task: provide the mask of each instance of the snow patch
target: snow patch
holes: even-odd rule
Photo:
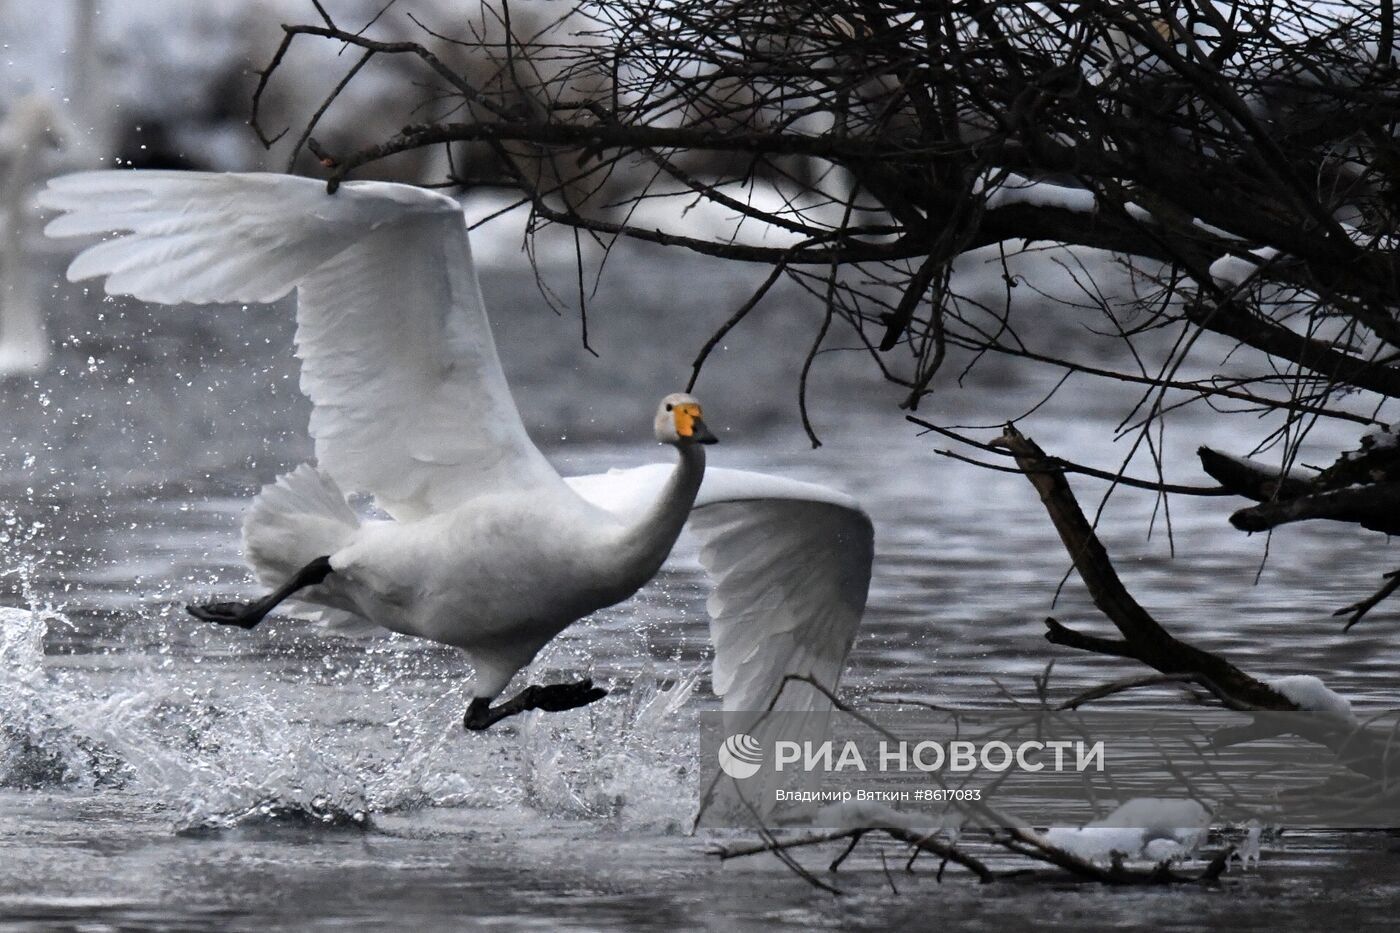
[[[1292,675],[1268,680],[1267,685],[1305,711],[1327,713],[1353,727],[1359,726],[1359,721],[1347,699],[1326,687],[1320,679],[1312,675]]]
[[[1396,448],[1400,443],[1400,423],[1394,423],[1364,435],[1360,441],[1361,451],[1350,452],[1345,456],[1349,459],[1371,452]]]
[[[1262,247],[1249,252],[1254,260],[1240,256],[1228,255],[1216,260],[1210,267],[1209,274],[1215,283],[1223,287],[1238,287],[1255,274],[1260,266],[1276,258],[1280,251],[1272,247]]]
[[[1155,218],[1151,211],[1135,202],[1129,201],[1124,203],[1124,208],[1129,217],[1142,223],[1154,222]]]
[[[1160,862],[1191,857],[1206,840],[1211,814],[1199,801],[1167,798],[1136,798],[1126,802],[1107,816],[1078,828],[1053,827],[1043,835],[1047,841],[1086,860],[1102,861],[1111,859],[1115,854],[1127,859]]]
[[[1079,213],[1094,213],[1098,206],[1096,194],[1088,189],[1075,188],[1027,179],[1016,175],[1009,175],[987,194],[986,206],[988,210],[1019,204],[1040,207],[1063,209]]]

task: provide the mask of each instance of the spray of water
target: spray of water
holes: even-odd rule
[[[526,797],[530,804],[551,815],[607,821],[627,829],[644,828],[656,831],[681,832],[689,825],[691,813],[676,804],[695,799],[696,771],[693,721],[685,706],[701,677],[698,669],[667,683],[652,670],[639,677],[630,690],[609,704],[595,706],[590,716],[562,720],[540,715],[527,722],[522,735]]]
[[[34,789],[70,786],[89,788],[121,784],[126,775],[122,762],[103,744],[74,725],[62,697],[62,686],[45,672],[43,636],[50,621],[61,621],[61,616],[24,609],[0,608],[0,787]]]
[[[220,657],[215,634],[197,636],[194,644],[109,665],[86,666],[44,656],[45,632],[70,623],[62,614],[3,608],[0,621],[0,786],[98,791],[114,786],[139,794],[169,813],[175,832],[201,834],[263,823],[371,829],[376,815],[433,807],[512,808],[554,818],[608,821],[616,825],[681,831],[689,818],[675,804],[693,798],[694,750],[684,708],[699,675],[666,678],[648,670],[632,684],[617,684],[607,703],[565,714],[530,714],[505,729],[480,735],[463,733],[458,720],[465,703],[463,671],[406,639],[360,642],[325,655],[317,645],[337,644],[312,637],[286,639],[280,651],[256,660]],[[178,646],[186,629],[170,629],[163,636]]]

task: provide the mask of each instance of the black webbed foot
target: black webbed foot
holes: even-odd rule
[[[224,625],[232,625],[251,630],[265,619],[282,601],[303,588],[320,584],[333,573],[329,557],[323,556],[313,560],[300,569],[285,583],[261,599],[252,603],[222,602],[209,603],[201,606],[190,605],[186,607],[188,613],[199,620]]]
[[[224,625],[232,625],[251,630],[262,620],[263,614],[256,612],[254,604],[234,602],[215,602],[202,605],[189,605],[185,608],[188,614],[199,620]]]
[[[510,699],[494,707],[490,707],[490,700],[483,698],[473,699],[466,712],[463,722],[465,728],[472,731],[481,731],[507,717],[535,709],[552,712],[564,711],[587,705],[605,697],[609,691],[595,686],[589,677],[580,682],[529,686]]]
[[[537,692],[533,698],[533,708],[554,712],[572,709],[587,705],[605,697],[609,691],[594,686],[591,679],[587,678],[578,682],[543,685],[531,688]]]

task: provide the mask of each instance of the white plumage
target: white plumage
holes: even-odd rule
[[[712,680],[716,694],[725,697],[726,709],[750,711],[767,709],[774,690],[788,674],[807,675],[834,690],[857,632],[866,599],[873,556],[872,525],[853,498],[826,487],[748,471],[708,467],[686,528],[702,542],[700,559],[715,587],[707,601],[715,659]],[[566,480],[582,497],[629,520],[658,496],[671,467],[656,464]],[[802,709],[824,705],[817,693],[795,682],[785,688],[777,709]]]
[[[33,375],[43,370],[51,356],[47,330],[26,238],[29,231],[28,200],[39,171],[43,151],[55,145],[57,114],[51,101],[45,95],[33,94],[15,100],[0,120],[0,377]]]
[[[680,462],[563,480],[528,438],[501,370],[473,266],[462,210],[451,198],[411,186],[351,181],[329,196],[317,181],[280,175],[94,171],[53,180],[40,203],[62,213],[45,230],[51,236],[122,234],[83,251],[70,266],[69,279],[104,278],[107,291],[162,303],[229,301],[269,302],[298,289],[297,342],[318,465],[302,467],[262,490],[244,524],[245,547],[260,580],[272,587],[303,587],[295,598],[328,608],[335,622],[372,624],[463,648],[476,668],[475,696],[484,705],[564,626],[628,597],[655,575],[687,521],[703,543],[702,561],[716,585],[708,604],[716,653],[714,683],[728,710],[766,709],[788,674],[806,675],[835,688],[863,611],[872,560],[872,524],[853,499],[823,487],[742,471],[704,468],[706,434],[698,401],[670,395],[657,411],[656,439],[676,447]],[[394,521],[360,522],[342,492],[369,492]],[[818,691],[788,687],[782,690],[781,709],[820,709],[828,703]],[[221,603],[200,616],[251,627],[262,615]],[[576,702],[541,700],[523,708],[563,709],[598,697]]]

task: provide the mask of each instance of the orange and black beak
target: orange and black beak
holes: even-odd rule
[[[698,443],[707,444],[717,443],[717,437],[708,429],[703,420],[700,407],[694,404],[682,404],[675,407],[674,414],[676,430],[678,435]]]
[[[691,437],[695,442],[703,444],[713,444],[718,442],[718,438],[711,432],[700,417],[697,417],[693,420]]]

